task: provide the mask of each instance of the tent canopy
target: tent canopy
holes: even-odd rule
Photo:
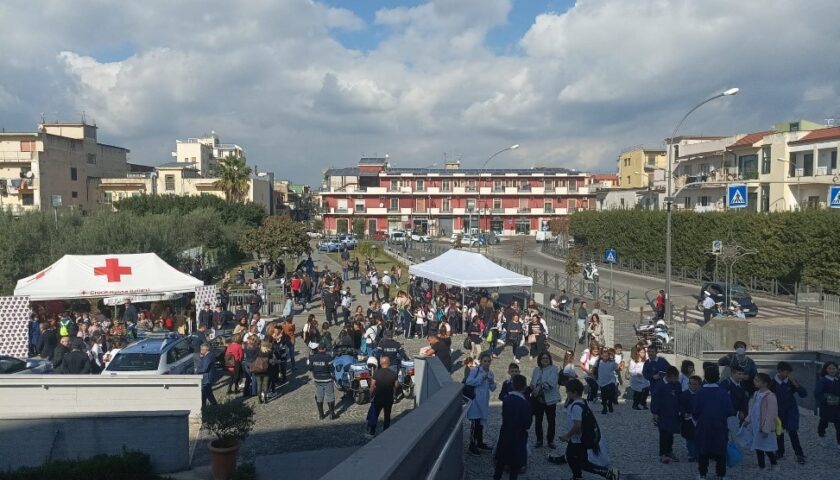
[[[452,249],[439,256],[423,263],[410,266],[408,270],[410,274],[448,285],[463,287],[495,287],[516,286],[529,287],[533,286],[533,279],[508,270],[491,261],[481,254]]]
[[[120,296],[127,296],[192,292],[197,286],[202,286],[203,282],[172,267],[153,253],[137,254],[87,255],[66,255],[50,266],[38,273],[18,281],[14,294],[18,296],[29,296],[32,301],[59,299],[90,298]]]

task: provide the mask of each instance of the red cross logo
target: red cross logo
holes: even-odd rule
[[[29,279],[29,283],[39,280],[42,278],[51,270],[52,266],[51,266],[36,274],[30,281]]]
[[[121,275],[130,275],[132,272],[132,267],[120,266],[117,258],[110,258],[105,260],[105,267],[94,267],[94,275],[98,276],[101,275],[107,275],[107,282],[121,282]]]

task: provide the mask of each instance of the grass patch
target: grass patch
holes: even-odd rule
[[[401,289],[403,285],[407,284],[408,272],[408,267],[386,254],[379,248],[373,258],[377,270],[381,276],[384,271],[390,271],[392,267],[401,268],[403,281],[399,284],[395,278],[393,279],[392,294],[396,293],[393,286],[397,286],[397,290]],[[367,257],[356,253],[356,251],[350,251],[350,260],[358,256],[360,263],[360,273],[364,272],[365,258]],[[340,265],[342,261],[340,257],[340,253],[328,253],[327,256]]]

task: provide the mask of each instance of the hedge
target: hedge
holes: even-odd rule
[[[735,265],[736,275],[742,278],[755,277],[761,279],[818,286],[832,292],[840,291],[840,211],[815,209],[796,212],[762,213],[742,211],[708,212],[704,213],[676,211],[672,217],[672,262],[674,267],[711,272],[714,267],[714,257],[708,253],[714,240],[720,240],[726,245],[737,245],[758,251],[755,255],[742,257]],[[588,254],[600,255],[606,248],[616,248],[619,255],[638,261],[665,263],[666,212],[643,210],[613,210],[609,211],[583,211],[572,214],[569,229],[577,246],[583,247]]]
[[[41,480],[50,479],[73,480],[163,480],[164,477],[157,475],[153,472],[149,455],[141,452],[125,452],[120,455],[99,455],[83,460],[68,460],[51,462],[39,467],[24,467],[12,472],[0,472],[0,480]]]

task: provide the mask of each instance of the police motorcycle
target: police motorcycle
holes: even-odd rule
[[[350,346],[338,344],[334,350],[334,359],[331,363],[335,387],[347,396],[351,396],[356,404],[361,405],[370,401],[370,385],[372,374],[368,367],[367,363],[358,361],[357,356],[357,351]]]
[[[414,399],[414,389],[415,363],[413,359],[405,359],[402,355],[398,355],[399,361],[399,370],[397,371],[399,388],[395,392],[395,399],[402,398]],[[382,355],[382,350],[378,347],[372,350],[371,355],[366,362],[372,373],[379,366],[379,360]]]
[[[670,353],[674,351],[674,339],[664,320],[659,320],[654,323],[652,317],[646,317],[648,321],[648,325],[633,325],[634,331],[638,340],[647,347],[656,347],[659,352],[666,353]]]
[[[598,269],[594,261],[591,261],[584,264],[583,271],[583,275],[584,279],[589,281],[598,282],[599,280],[599,274]]]

